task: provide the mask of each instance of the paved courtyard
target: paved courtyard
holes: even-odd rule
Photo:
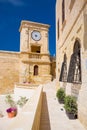
[[[43,96],[42,109],[41,116],[40,129],[38,130],[86,130],[83,125],[82,125],[78,119],[74,120],[69,120],[65,113],[65,111],[62,104],[59,104],[59,103],[56,97],[56,92],[53,86],[56,86],[51,84],[53,83],[48,83],[50,84],[44,85],[43,90]],[[2,118],[0,118],[0,130],[7,130],[7,128],[9,125],[14,119],[15,118],[9,118],[6,116]]]

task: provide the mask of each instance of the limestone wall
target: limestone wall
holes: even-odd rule
[[[80,120],[84,125],[87,129],[87,109],[86,111],[87,105],[87,90],[86,92],[87,84],[87,47],[87,1],[85,0],[80,0],[82,1],[77,0],[72,3],[72,1],[65,0],[65,20],[62,24],[62,2],[61,0],[57,0],[56,9],[56,51],[56,71],[57,89],[59,88],[57,87],[65,87],[66,89],[67,94],[71,94],[77,97],[78,105],[78,116]],[[69,67],[72,54],[73,54],[74,44],[76,40],[78,40],[80,44],[81,49],[80,47],[81,69],[81,83],[78,84],[72,83],[65,82],[67,83],[61,82],[59,80],[62,67],[62,64],[64,60],[64,54],[66,54],[67,60],[67,75],[69,71]],[[59,40],[58,37],[58,19],[59,21]],[[74,65],[74,62],[73,63]]]
[[[64,53],[66,53],[68,62],[66,63],[69,63],[70,57],[73,51],[73,46],[76,39],[77,38],[81,40],[81,46],[83,50],[83,42],[84,38],[83,40],[84,34],[84,14],[82,9],[84,8],[84,2],[85,4],[84,0],[83,0],[79,2],[79,0],[76,1],[73,6],[72,10],[70,12],[69,6],[70,8],[70,2],[72,1],[65,0],[65,7],[68,7],[66,8],[65,9],[65,23],[63,26],[62,21],[62,14],[61,10],[62,6],[62,1],[57,1],[56,8],[56,51],[57,49],[56,54],[56,58],[57,56],[56,61],[57,64],[56,69],[57,67],[56,71],[56,75],[59,80],[58,70],[59,71],[60,71],[59,69],[62,63],[63,59]],[[59,28],[59,32],[60,36],[58,40],[58,21],[58,19],[60,23],[59,24],[60,25]],[[59,68],[58,67],[59,65]]]
[[[68,72],[70,61],[71,56],[73,52],[73,50],[74,44],[76,39],[79,39],[81,44],[82,49],[83,51],[83,42],[84,38],[83,40],[84,35],[84,31],[83,18],[84,20],[83,12],[82,12],[75,23],[73,24],[72,24],[70,19],[70,21],[66,21],[69,23],[66,23],[66,25],[64,29],[64,30],[60,36],[59,40],[56,41],[57,56],[56,63],[57,61],[56,68],[57,68],[56,71],[56,76],[58,80],[60,75],[61,69],[61,68],[64,58],[64,54],[66,54],[67,58],[67,72]],[[73,28],[71,28],[67,25],[71,24],[73,25]],[[63,34],[65,38],[64,39],[63,37],[61,41],[61,36],[63,36]],[[74,18],[74,14],[72,19],[73,20]],[[68,33],[68,34],[66,33],[67,31]],[[82,5],[81,6],[82,8]]]
[[[0,94],[3,93],[7,93],[13,90],[14,86],[14,83],[19,81],[19,53],[14,52],[10,52],[0,51]]]
[[[63,23],[62,22],[62,1],[57,1],[56,8],[56,28],[58,27],[58,19],[59,21],[59,26],[60,24],[59,28],[60,36],[58,40],[58,35],[55,36],[57,37],[56,38],[57,43],[59,43],[58,47],[59,46],[62,46],[68,36],[72,29],[76,21],[81,13],[81,12],[83,9],[85,2],[86,1],[82,0],[79,2],[79,0],[78,0],[74,2],[72,10],[70,10],[70,7],[71,1],[65,0],[65,8],[66,6],[65,11],[65,19]],[[58,32],[58,30],[56,30],[57,32],[57,34],[59,33]]]
[[[80,121],[85,125],[85,126],[87,130],[87,52],[86,50],[83,54],[82,59],[82,69],[83,67],[82,72],[82,78],[83,80],[81,88],[79,94],[78,105],[78,109],[79,107],[78,111],[79,115],[78,113]]]

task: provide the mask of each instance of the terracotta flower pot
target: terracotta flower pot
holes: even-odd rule
[[[11,118],[16,116],[17,114],[17,109],[15,108],[10,108],[6,110],[8,114],[8,117]]]
[[[15,112],[13,111],[14,112],[9,112],[8,115],[9,118],[15,117]]]

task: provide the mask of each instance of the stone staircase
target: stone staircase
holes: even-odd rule
[[[50,82],[44,85],[43,88],[43,92],[42,105],[41,115],[40,124],[40,129],[38,130],[51,130],[50,125],[49,113],[48,109],[47,98],[47,93],[46,93],[51,87],[55,89],[55,80],[52,82]]]

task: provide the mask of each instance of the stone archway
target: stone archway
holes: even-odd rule
[[[70,84],[71,88],[71,95],[76,96],[74,97],[78,98],[80,87],[81,89],[81,46],[79,41],[77,39],[74,44],[73,50],[73,54],[71,56],[69,68],[67,80],[67,82],[72,83]]]
[[[81,83],[81,53],[80,55],[81,49],[80,43],[77,39],[74,44],[73,50],[73,54],[71,56],[69,68],[67,81],[71,83]]]

